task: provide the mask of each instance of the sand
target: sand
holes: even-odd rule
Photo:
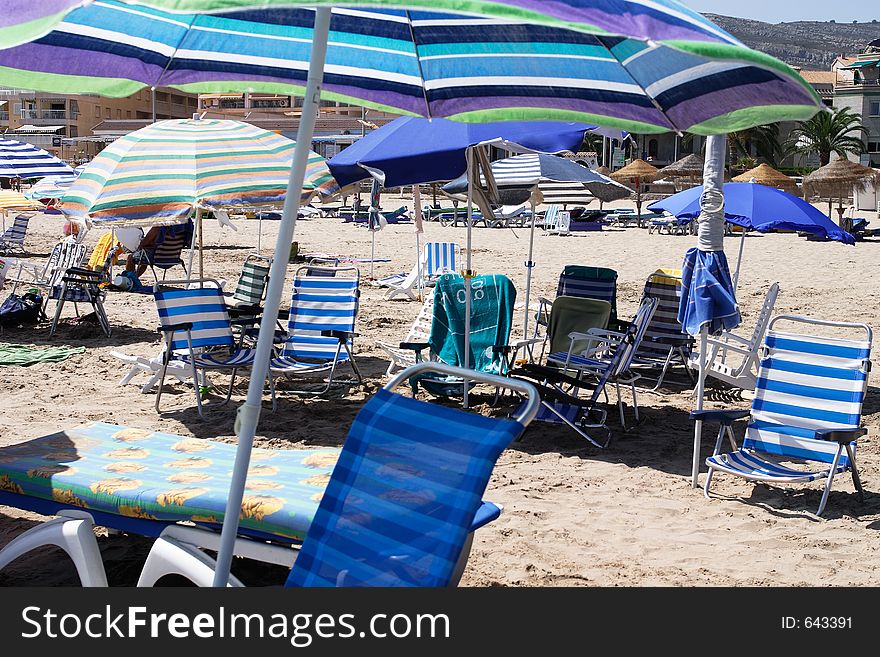
[[[859,461],[866,501],[858,503],[848,477],[838,478],[823,521],[812,516],[820,496],[819,484],[781,489],[718,476],[713,500],[690,486],[693,428],[687,414],[693,403],[685,377],[655,394],[640,394],[644,422],[627,433],[614,423],[614,440],[605,451],[593,447],[566,428],[537,423],[501,456],[485,497],[505,507],[501,518],[479,532],[462,584],[472,586],[530,586],[877,585],[880,581],[876,569],[880,524],[880,399],[875,369],[863,417],[870,434],[859,441]],[[204,438],[233,441],[234,404],[208,408],[206,421],[198,418],[191,389],[171,385],[160,416],[153,411],[154,394],[142,394],[138,385],[118,386],[126,367],[109,353],[116,350],[150,357],[158,352],[157,318],[151,295],[109,293],[106,306],[115,333],[107,340],[92,323],[74,323],[70,303],[56,337],[49,339],[48,328],[3,331],[0,341],[87,346],[86,351],[62,363],[0,368],[0,445],[8,445],[95,420]],[[854,246],[810,242],[791,234],[748,236],[739,297],[748,332],[771,282],[782,286],[775,312],[858,321],[880,327],[880,294],[873,279],[880,262],[880,243],[867,241]],[[286,394],[277,413],[264,412],[258,431],[258,446],[290,449],[341,444],[351,421],[365,399],[383,383],[387,361],[374,342],[401,340],[419,309],[418,302],[382,300],[382,291],[363,281],[356,353],[367,383],[342,398],[304,400]],[[554,295],[560,269],[570,263],[611,267],[619,272],[618,311],[623,318],[635,312],[646,277],[658,267],[677,267],[696,237],[650,234],[631,227],[559,237],[536,234],[533,297]],[[479,228],[473,230],[474,266],[478,273],[506,273],[517,285],[519,306],[514,334],[520,333],[528,231]],[[206,273],[234,285],[243,260],[257,245],[257,221],[236,220],[237,232],[206,224]],[[298,222],[296,238],[303,249],[365,258],[370,255],[370,232],[330,217]],[[69,563],[51,549],[24,557],[0,573],[0,585],[77,584]],[[391,260],[374,264],[376,277],[410,269],[416,252],[412,225],[392,225],[376,235],[376,257]],[[100,541],[112,583],[132,584],[149,543],[129,536],[103,536]],[[42,262],[60,235],[60,219],[42,215],[32,221],[27,243],[32,262]],[[0,506],[0,545],[40,520],[39,516]],[[709,388],[709,406],[747,408],[748,400],[718,384]],[[427,223],[426,239],[465,243],[465,229]],[[257,584],[282,575],[258,564],[245,564]],[[278,222],[264,221],[262,250],[274,244]],[[709,455],[715,429],[705,431],[702,457]],[[384,207],[397,207],[410,199],[390,197]],[[728,255],[735,262],[737,240],[728,240]],[[246,385],[241,382],[233,400],[243,401]],[[370,264],[362,264],[361,276],[370,277]],[[86,236],[93,245],[101,231]],[[288,294],[294,266],[288,268]]]

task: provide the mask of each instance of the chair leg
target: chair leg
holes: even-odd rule
[[[61,314],[64,303],[64,293],[66,289],[66,283],[63,283],[62,290],[60,298],[56,302],[56,307],[51,327],[50,328],[50,336],[54,336]]]
[[[834,476],[835,475],[839,460],[845,446],[840,444],[830,468],[824,491],[816,514],[817,516],[821,516],[824,510],[831,489]]]
[[[710,499],[709,491],[714,470],[710,465],[704,486],[704,496],[708,499]]]
[[[185,577],[198,586],[203,587],[208,587],[212,585],[216,562],[197,547],[183,542],[170,537],[160,536],[154,543],[146,560],[137,584],[138,587],[152,587],[158,580],[167,575],[179,575]],[[244,586],[236,577],[230,576],[227,586]]]
[[[106,574],[93,529],[94,525],[90,517],[82,517],[77,513],[75,517],[61,517],[42,523],[18,536],[0,550],[0,570],[22,555],[46,545],[56,545],[65,551],[72,559],[83,587],[107,587]]]
[[[227,394],[223,404],[228,404],[231,399],[231,396],[237,371],[237,368],[233,368],[231,374],[230,382],[227,390]]]
[[[864,493],[856,465],[855,457],[850,444],[845,445],[851,469],[851,473],[855,489],[858,493],[859,502],[864,502]]]

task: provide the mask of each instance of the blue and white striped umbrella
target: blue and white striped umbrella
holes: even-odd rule
[[[54,175],[73,175],[73,169],[63,161],[43,150],[31,144],[9,139],[0,139],[0,177],[19,178],[23,179],[44,177]]]
[[[29,189],[24,192],[25,197],[31,199],[61,199],[78,178],[78,171],[71,175],[55,175],[42,178]]]

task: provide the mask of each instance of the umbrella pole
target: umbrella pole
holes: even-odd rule
[[[187,274],[187,282],[191,281],[193,277],[194,265],[195,252],[197,244],[196,241],[197,237],[196,232],[198,228],[197,224],[194,224],[194,230],[192,235],[190,244],[188,245],[189,251],[188,255]]]
[[[536,205],[534,196],[531,197],[531,216],[530,235],[528,260],[525,264],[526,268],[525,307],[523,327],[523,339],[528,340],[529,336],[528,332],[529,316],[530,291],[532,275],[532,268],[534,267],[533,256],[533,244],[535,224],[535,213]]]
[[[463,274],[465,291],[465,326],[463,366],[467,370],[470,365],[471,296],[472,258],[472,221],[473,209],[472,205],[474,177],[473,172],[473,146],[466,149],[467,177],[467,216],[466,257],[466,267]],[[468,409],[468,379],[463,380],[463,408]]]
[[[703,410],[704,398],[704,392],[708,338],[708,327],[704,326],[701,330],[700,335],[700,344],[697,387],[696,392],[696,403],[698,412]],[[695,423],[692,468],[692,487],[697,489],[700,464],[701,442],[703,421],[698,419]]]
[[[198,234],[199,260],[199,275],[200,279],[204,279],[204,265],[203,242],[203,232],[202,211],[200,207],[196,207],[196,219]]]
[[[258,219],[258,226],[257,247],[256,245],[257,251],[257,255],[261,255],[261,244],[262,222],[262,212],[258,211],[257,215]]]
[[[738,283],[744,250],[745,239],[746,235],[746,228],[742,226],[742,232],[738,254],[737,264],[732,283],[733,283],[733,290],[735,294],[738,288]]]
[[[329,7],[318,7],[315,11],[315,18],[309,68],[301,118],[283,212],[276,241],[275,254],[271,264],[269,281],[248,389],[246,402],[238,409],[235,424],[238,443],[222,529],[213,586],[224,588],[227,584],[241,512],[241,507],[252,447],[261,409],[261,405],[273,343],[275,323],[284,289],[288,258],[278,256],[288,253],[292,242],[309,153],[319,106],[331,11]]]

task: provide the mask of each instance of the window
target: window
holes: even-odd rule
[[[122,111],[121,109],[117,109],[116,112],[116,118],[118,119],[122,119]]]
[[[132,117],[132,111],[130,110],[126,110],[126,117],[127,119],[131,119]]]
[[[871,101],[869,104],[869,116],[880,116],[880,101]]]
[[[659,143],[657,139],[650,139],[648,143],[648,157],[654,159],[658,159]]]
[[[111,108],[107,107],[106,109],[105,107],[104,118],[109,119],[111,118]]]
[[[95,107],[95,116],[96,118],[100,118],[101,116],[101,107],[97,105]]]
[[[880,153],[880,141],[868,141],[867,148],[867,153]]]

